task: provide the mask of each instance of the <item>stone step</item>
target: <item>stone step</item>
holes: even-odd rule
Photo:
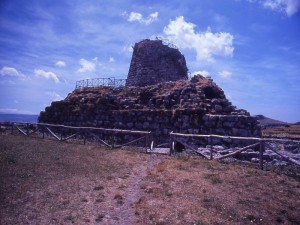
[[[147,149],[147,153],[151,153],[164,154],[170,154],[170,148],[154,148],[151,150],[152,149]]]

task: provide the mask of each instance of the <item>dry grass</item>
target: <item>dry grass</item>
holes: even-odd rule
[[[153,185],[151,186],[152,192],[147,194],[143,199],[143,201],[137,204],[137,210],[143,217],[142,221],[148,221],[149,224],[254,224],[300,224],[300,199],[297,197],[300,193],[300,182],[286,176],[235,165],[229,165],[208,161],[190,158],[164,160],[162,165],[157,168],[152,170],[147,177],[146,182],[152,181]],[[162,167],[166,168],[161,172]]]
[[[298,124],[294,124],[292,125],[287,125],[279,127],[269,128],[262,130],[262,133],[264,137],[284,138],[286,138],[296,139],[300,140],[300,125]]]
[[[110,150],[97,146],[86,146],[18,136],[1,135],[0,143],[0,224],[175,224],[300,224],[300,181],[287,176],[244,166],[224,164],[199,158],[159,156],[142,154],[125,150]]]
[[[104,149],[97,146],[86,146],[67,143],[60,143],[55,141],[7,135],[9,136],[0,136],[0,224],[67,224],[71,223],[80,224],[92,224],[103,219],[108,208],[114,208],[114,203],[112,201],[115,190],[130,173],[134,165],[143,160],[144,155],[133,154],[126,151],[113,151]]]

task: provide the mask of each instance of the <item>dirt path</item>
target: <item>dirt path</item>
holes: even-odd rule
[[[293,177],[282,174],[250,167],[202,159],[198,157],[171,157],[164,155],[141,154],[133,149],[111,150],[98,146],[73,144],[20,136],[0,136],[0,224],[6,225],[43,224],[80,224],[93,225],[97,224],[140,225],[163,224],[167,225],[188,224],[300,224],[299,214],[300,204],[299,197],[300,193],[299,168],[290,171],[295,171]]]
[[[143,193],[143,188],[141,184],[143,180],[146,176],[148,171],[154,167],[160,162],[162,156],[158,155],[149,155],[144,162],[139,165],[133,166],[132,172],[123,184],[121,184],[121,187],[124,187],[121,193],[117,188],[111,192],[115,196],[112,196],[116,203],[116,208],[109,207],[109,211],[106,212],[106,215],[101,222],[107,224],[117,224],[121,225],[136,224],[138,223],[136,214],[135,205],[140,199]]]

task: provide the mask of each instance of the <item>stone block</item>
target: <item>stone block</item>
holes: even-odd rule
[[[217,113],[219,113],[223,111],[223,107],[220,105],[215,105],[214,108]]]
[[[235,125],[235,123],[233,122],[224,122],[223,125],[224,127],[233,128]]]

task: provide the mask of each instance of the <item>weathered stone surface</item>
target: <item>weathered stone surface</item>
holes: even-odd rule
[[[166,139],[171,131],[183,133],[228,135],[237,136],[261,136],[261,130],[256,118],[252,117],[246,110],[238,109],[227,100],[222,89],[215,84],[211,78],[198,75],[192,76],[191,81],[187,80],[187,70],[185,58],[178,50],[165,45],[159,40],[144,40],[135,44],[126,86],[117,88],[109,87],[88,87],[77,89],[70,93],[65,100],[54,102],[42,112],[40,113],[39,122],[77,126],[93,126],[107,128],[114,128],[134,130],[143,130],[152,131],[154,140],[158,141]],[[228,141],[228,144],[236,144],[235,141]]]
[[[41,112],[39,119],[40,122],[78,126],[92,126],[108,128],[114,128],[134,130],[143,130],[152,131],[155,140],[161,140],[166,139],[171,131],[183,133],[206,134],[213,134],[239,136],[260,136],[261,132],[256,118],[250,116],[243,110],[236,110],[226,98],[222,90],[210,79],[205,78],[199,75],[194,77],[192,81],[184,80],[162,83],[155,85],[144,87],[134,87],[114,88],[110,87],[88,88],[77,89],[70,93],[65,100],[57,102],[53,102],[50,107],[46,107],[45,112]],[[206,88],[210,86],[210,98],[205,94],[202,96]],[[186,95],[192,95],[192,101],[186,101]],[[216,111],[216,102],[221,107]],[[229,112],[224,110],[226,107],[231,109]],[[199,103],[194,101],[194,99],[199,99]],[[237,115],[229,115],[234,112]]]
[[[216,112],[222,112],[223,108],[221,105],[215,105],[215,107],[214,107]]]
[[[127,79],[126,86],[142,86],[153,85],[161,82],[170,81],[175,81],[181,79],[187,79],[187,71],[186,62],[184,56],[180,53],[178,49],[171,48],[168,46],[163,44],[161,40],[150,40],[146,39],[138,43],[136,43],[133,49],[133,53]]]

